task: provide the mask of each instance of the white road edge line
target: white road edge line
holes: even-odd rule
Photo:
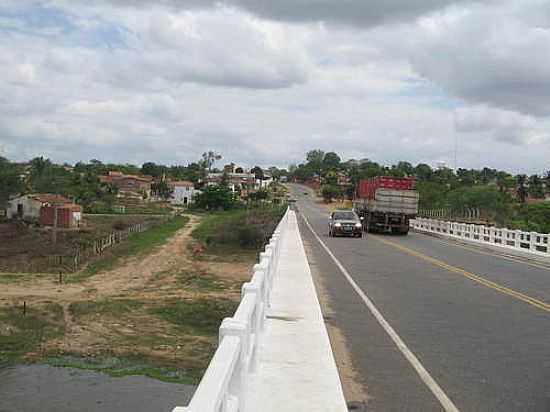
[[[356,283],[348,272],[313,229],[305,216],[300,214],[311,232],[334,262],[351,285],[356,292],[361,298],[372,314],[390,337],[403,355],[409,362],[415,370],[421,379],[438,400],[446,412],[459,412],[458,409],[413,353],[407,346],[390,324],[386,320],[371,300]]]

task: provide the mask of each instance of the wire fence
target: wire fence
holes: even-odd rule
[[[172,216],[166,216],[154,221],[139,223],[122,230],[114,231],[93,241],[88,244],[79,245],[68,254],[33,257],[28,257],[14,264],[17,272],[40,273],[70,273],[78,271],[84,265],[91,260],[104,254],[107,250],[127,241],[134,234],[142,233],[167,222],[172,219]]]

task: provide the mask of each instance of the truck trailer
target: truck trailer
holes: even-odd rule
[[[415,218],[418,212],[418,203],[419,197],[416,189],[416,180],[413,178],[401,178],[382,176],[372,178],[360,181],[355,195],[354,208],[362,219],[364,232],[390,232],[396,234],[407,234],[409,231],[409,220]]]

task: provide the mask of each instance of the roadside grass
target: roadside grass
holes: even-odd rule
[[[0,362],[11,362],[22,361],[26,354],[39,351],[42,344],[47,340],[55,338],[63,335],[65,331],[65,326],[63,314],[63,308],[59,305],[51,303],[44,305],[27,307],[26,314],[23,315],[23,307],[12,307],[0,308]]]
[[[105,315],[120,316],[142,307],[143,303],[139,300],[123,299],[104,299],[97,301],[88,301],[74,302],[69,305],[69,312],[73,317],[78,318],[93,315]]]
[[[186,270],[176,274],[176,281],[179,286],[187,290],[206,292],[225,291],[234,287],[237,282],[233,282],[233,283],[223,280],[212,274],[202,270]]]
[[[183,228],[189,221],[189,217],[183,216],[178,216],[145,232],[141,233],[132,234],[128,240],[105,252],[102,257],[88,264],[86,268],[72,276],[68,277],[67,281],[70,283],[80,282],[101,272],[111,270],[117,266],[125,258],[132,256],[138,256],[146,254],[164,243],[179,230]]]
[[[223,318],[232,316],[237,308],[239,303],[233,300],[220,298],[200,298],[196,299],[183,299],[167,301],[161,306],[150,309],[152,313],[178,327],[183,333],[202,336],[217,336],[219,327]]]
[[[165,302],[144,302],[136,300],[123,299],[77,302],[70,305],[69,310],[76,323],[86,321],[86,317],[95,316],[105,316],[116,320],[122,324],[132,323],[135,327],[129,332],[122,329],[114,331],[114,335],[109,337],[108,345],[98,349],[93,355],[85,356],[73,353],[53,354],[43,361],[53,366],[68,367],[100,371],[115,377],[131,375],[142,375],[168,382],[194,384],[199,382],[207,367],[217,347],[218,328],[224,318],[233,315],[238,303],[227,299],[213,298],[175,299]],[[154,329],[160,322],[166,322],[168,327],[162,327],[164,331],[160,333]]]
[[[250,209],[240,209],[206,214],[197,228],[193,231],[192,236],[203,246],[208,257],[195,254],[198,259],[207,258],[211,260],[234,262],[239,261],[249,261],[253,262],[256,258],[257,254],[268,241],[284,213],[284,208],[257,207]]]

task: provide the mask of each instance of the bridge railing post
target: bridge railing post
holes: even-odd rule
[[[248,369],[249,334],[249,330],[246,324],[235,320],[231,318],[227,318],[222,321],[219,332],[219,339],[220,345],[224,338],[232,336],[239,338],[240,342],[240,349],[236,367],[234,373],[234,377],[230,381],[225,401],[227,405],[221,411],[228,410],[230,406],[236,406],[235,411],[242,411],[245,409],[246,389],[246,376]]]

